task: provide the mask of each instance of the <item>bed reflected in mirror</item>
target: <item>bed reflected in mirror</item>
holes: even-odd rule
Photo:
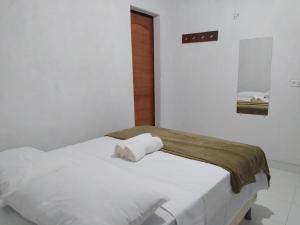
[[[268,115],[269,111],[270,96],[271,76],[272,53],[273,43],[273,37],[266,37],[264,38],[259,38],[242,40],[240,41],[239,70],[238,85],[237,108],[237,113],[247,114],[262,115]]]

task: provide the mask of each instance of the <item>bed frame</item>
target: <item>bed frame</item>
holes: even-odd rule
[[[257,198],[257,194],[251,199],[250,199],[240,211],[234,219],[232,223],[229,225],[240,225],[240,223],[244,220],[242,219],[250,220],[252,219],[251,214],[251,208],[254,204]]]

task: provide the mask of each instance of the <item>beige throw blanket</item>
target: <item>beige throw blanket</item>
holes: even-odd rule
[[[164,146],[162,150],[164,152],[191,159],[210,163],[221,167],[230,172],[232,189],[234,193],[239,193],[244,185],[256,182],[255,175],[260,172],[264,172],[267,176],[269,182],[270,180],[270,174],[267,161],[264,153],[261,148],[254,146],[219,139],[211,137],[202,136],[174,130],[154,127],[152,126],[140,126],[108,134],[108,136],[120,139],[126,139],[145,133],[150,133],[154,136],[160,137],[162,139]]]

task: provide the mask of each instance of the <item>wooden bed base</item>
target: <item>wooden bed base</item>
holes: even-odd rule
[[[248,201],[245,205],[240,211],[234,219],[232,223],[229,225],[241,225],[239,224],[243,221],[244,217],[246,220],[251,220],[251,208],[255,202],[257,198],[257,195],[255,195],[252,199]]]

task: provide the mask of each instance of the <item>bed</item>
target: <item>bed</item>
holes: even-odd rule
[[[237,108],[237,113],[247,114],[262,115],[268,115],[269,103],[269,99],[270,95],[269,92],[240,92],[238,93]]]
[[[217,166],[207,163],[193,160],[177,156],[160,151],[146,156],[144,159],[136,163],[129,162],[114,156],[114,151],[115,145],[121,141],[111,137],[102,137],[97,139],[55,150],[53,151],[72,155],[76,152],[101,160],[141,178],[152,187],[169,196],[171,200],[158,209],[142,225],[179,225],[184,224],[207,225],[238,225],[251,207],[259,190],[268,189],[268,181],[265,173],[258,173],[256,176],[256,182],[248,185],[243,188],[239,194],[234,194],[231,189],[229,172]],[[24,219],[16,212],[8,207],[6,207],[0,210],[0,225],[34,225]]]

